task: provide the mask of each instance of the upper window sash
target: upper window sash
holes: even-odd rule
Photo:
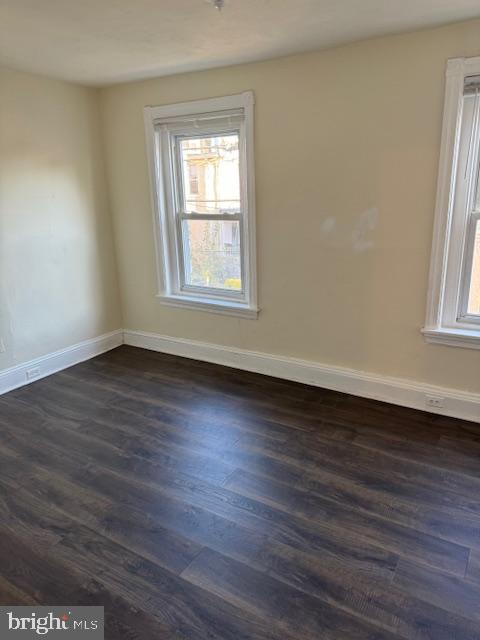
[[[214,129],[206,130],[202,128],[201,134],[196,130],[194,135],[182,133],[171,138],[172,152],[172,156],[174,164],[174,181],[177,193],[176,210],[177,215],[182,215],[186,218],[195,219],[216,219],[214,220],[228,219],[233,220],[235,215],[238,217],[243,214],[243,199],[244,195],[240,188],[240,209],[239,213],[233,214],[201,214],[197,212],[188,212],[185,201],[186,187],[183,176],[182,166],[182,157],[180,143],[182,139],[188,139],[209,137],[213,135],[224,136],[232,134],[238,135],[239,141],[239,157],[240,185],[246,173],[245,160],[244,154],[241,152],[244,133],[242,123],[235,129],[228,128],[222,129]]]

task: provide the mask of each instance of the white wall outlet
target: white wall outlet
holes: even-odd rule
[[[40,376],[40,369],[38,368],[33,368],[26,371],[26,378],[27,380],[31,380],[36,378]]]
[[[445,398],[441,396],[430,395],[426,395],[425,398],[426,405],[427,407],[438,408],[443,408],[444,404]]]
[[[6,350],[5,344],[3,338],[0,338],[0,353],[5,353],[6,351]]]

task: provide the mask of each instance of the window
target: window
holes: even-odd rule
[[[255,253],[253,149],[253,93],[247,92],[239,95],[145,109],[145,124],[152,186],[159,287],[158,298],[167,304],[253,318],[257,316]]]
[[[427,341],[464,347],[480,348],[480,115],[480,57],[450,60],[447,67],[446,92],[434,234],[432,253],[426,326],[423,331]]]

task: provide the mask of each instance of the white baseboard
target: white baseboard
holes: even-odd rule
[[[338,391],[443,415],[480,422],[480,394],[465,392],[459,390],[431,385],[406,379],[390,377],[336,366],[324,365],[309,361],[244,350],[196,341],[176,338],[138,331],[124,330],[124,343],[129,345],[241,369]],[[436,408],[425,405],[427,395],[443,399],[443,407]]]
[[[0,372],[0,395],[66,368],[93,357],[119,346],[123,343],[123,333],[120,329],[119,330],[93,338],[63,349],[1,371]]]
[[[405,379],[379,375],[347,368],[321,364],[316,362],[239,349],[196,341],[131,330],[118,330],[7,369],[0,372],[0,395],[110,350],[124,343],[129,345],[241,369],[391,403],[443,415],[480,422],[480,394],[466,392]],[[426,405],[426,396],[443,399],[443,407],[431,407]]]

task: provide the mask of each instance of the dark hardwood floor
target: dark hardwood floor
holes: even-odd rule
[[[467,640],[480,639],[480,425],[442,417],[253,374],[128,347],[123,347],[0,397],[0,604],[96,604],[106,606],[106,638],[117,640]]]

